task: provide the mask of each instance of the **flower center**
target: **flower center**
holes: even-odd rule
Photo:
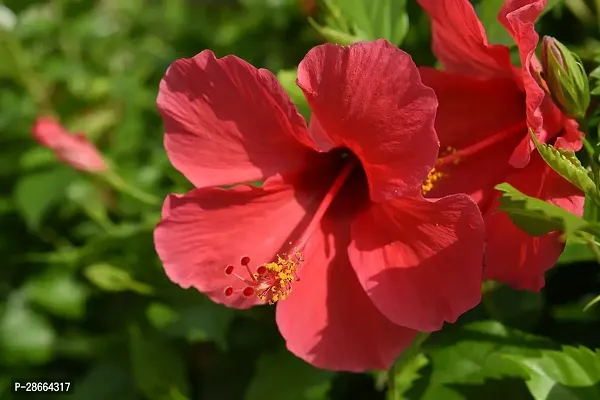
[[[292,254],[283,254],[283,257],[277,255],[277,261],[263,264],[256,269],[253,273],[250,267],[250,258],[246,256],[241,258],[240,262],[245,268],[248,274],[249,279],[243,277],[235,272],[235,267],[231,264],[225,268],[225,275],[232,275],[246,284],[247,286],[242,289],[242,294],[247,297],[255,295],[261,300],[273,304],[279,300],[283,300],[292,292],[292,283],[299,280],[297,273],[299,264],[303,261],[301,251],[293,250]],[[225,295],[230,296],[234,294],[234,289],[230,286],[225,289]]]
[[[429,173],[426,179],[422,185],[421,190],[422,194],[424,195],[431,191],[437,183],[447,176],[447,173],[438,170],[444,165],[443,161],[447,159],[446,164],[451,162],[456,165],[461,162],[460,156],[455,156],[458,152],[454,147],[448,146],[443,153],[442,157],[438,158],[436,165]]]
[[[426,179],[422,185],[421,187],[421,191],[423,195],[427,194],[429,192],[434,188],[435,184],[446,176],[446,174],[442,172],[436,170],[436,168],[433,168],[429,173]]]
[[[246,284],[239,292],[246,297],[257,296],[260,300],[273,304],[280,300],[284,300],[292,291],[292,284],[300,279],[297,275],[300,264],[304,261],[302,250],[316,229],[337,194],[358,162],[352,157],[342,157],[348,160],[334,181],[322,200],[305,230],[294,246],[290,243],[291,251],[282,255],[277,255],[275,261],[262,264],[254,271],[249,267],[250,259],[247,255],[240,259],[240,263],[246,270],[248,278],[236,274],[234,265],[228,265],[225,269],[225,274],[233,276]],[[232,286],[228,286],[223,293],[228,297],[236,293]]]
[[[527,124],[524,120],[522,123],[515,124],[507,129],[500,131],[491,136],[485,138],[463,148],[457,149],[448,145],[438,159],[435,166],[430,172],[423,184],[421,189],[423,196],[431,191],[435,186],[439,182],[447,177],[450,174],[439,170],[451,164],[456,165],[463,161],[466,158],[489,148],[513,136],[518,133],[525,132],[527,128]]]

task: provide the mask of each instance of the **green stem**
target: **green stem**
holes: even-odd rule
[[[592,171],[594,182],[598,188],[600,181],[600,171],[596,162],[595,157],[595,151],[591,143],[587,139],[583,138],[583,143],[585,148],[588,155],[589,161]]]
[[[145,192],[131,185],[115,172],[111,171],[102,175],[101,175],[113,188],[138,200],[146,204],[154,206],[158,206],[160,203],[160,199],[153,195]]]
[[[590,238],[587,242],[588,246],[591,250],[595,257],[597,263],[600,264],[600,250],[596,241],[592,238]]]
[[[5,37],[6,48],[7,48],[9,57],[11,57],[14,63],[16,74],[15,78],[20,82],[32,97],[42,113],[49,115],[53,115],[53,108],[48,98],[48,92],[46,87],[39,80],[19,42],[13,37]]]
[[[599,33],[600,31],[600,0],[595,0],[596,16],[598,25]]]
[[[108,233],[112,233],[115,227],[113,223],[110,221],[105,213],[101,213],[94,210],[89,207],[84,207],[84,211],[88,216],[91,219],[97,223],[104,231]]]
[[[566,0],[565,3],[567,7],[572,13],[578,19],[585,24],[589,23],[593,21],[592,12],[585,2],[584,0]]]

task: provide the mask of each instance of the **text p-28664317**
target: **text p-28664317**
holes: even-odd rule
[[[28,392],[35,393],[42,393],[46,392],[53,393],[69,393],[71,386],[71,382],[61,381],[13,381],[12,389],[14,393]]]

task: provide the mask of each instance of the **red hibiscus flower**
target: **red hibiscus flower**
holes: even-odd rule
[[[109,167],[98,150],[82,133],[78,134],[70,134],[66,129],[53,119],[48,117],[39,117],[35,123],[32,130],[35,138],[40,144],[54,151],[58,159],[76,169],[87,172],[99,172],[106,171]]]
[[[155,230],[155,246],[170,279],[184,287],[193,286],[217,302],[239,308],[277,302],[276,320],[290,352],[321,368],[354,371],[389,367],[400,351],[411,343],[416,331],[434,331],[479,303],[483,255],[483,221],[475,203],[465,194],[425,200],[420,193],[423,181],[435,163],[439,146],[433,125],[437,104],[433,91],[422,84],[416,67],[408,55],[384,40],[344,47],[327,44],[312,49],[298,67],[298,82],[314,114],[309,128],[271,72],[255,68],[233,55],[218,59],[208,50],[192,58],[175,61],[162,80],[157,102],[166,127],[165,146],[171,161],[197,188],[184,195],[170,195],[163,206],[163,218]],[[263,186],[239,185],[227,190],[216,186],[263,180]]]
[[[432,19],[433,49],[446,71],[440,71],[429,68],[419,68],[424,83],[435,90],[439,101],[436,129],[440,139],[442,151],[428,185],[428,196],[437,197],[454,193],[469,193],[477,203],[484,214],[487,235],[486,242],[485,278],[499,280],[519,289],[540,290],[544,283],[544,273],[555,264],[564,247],[557,232],[541,237],[530,237],[514,225],[507,216],[496,212],[498,193],[493,189],[496,184],[507,181],[526,194],[544,199],[581,216],[583,208],[583,196],[579,190],[561,178],[545,164],[536,151],[528,132],[530,127],[541,142],[553,144],[557,147],[575,150],[581,149],[581,135],[576,122],[565,117],[553,103],[534,78],[541,67],[534,53],[539,39],[533,25],[546,4],[546,0],[508,0],[501,9],[499,18],[518,45],[522,68],[511,66],[509,47],[489,44],[482,25],[468,0],[418,0]]]

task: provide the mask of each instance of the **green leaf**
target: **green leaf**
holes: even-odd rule
[[[37,146],[30,149],[22,154],[19,160],[20,167],[24,170],[29,171],[31,170],[45,168],[50,165],[56,165],[56,155],[49,149],[41,146]]]
[[[429,364],[429,360],[422,351],[421,347],[423,343],[429,335],[421,333],[415,339],[409,348],[405,349],[400,356],[395,362],[389,374],[392,382],[388,382],[388,400],[396,400],[402,398],[411,387],[416,380],[421,377],[419,371]]]
[[[47,362],[52,358],[53,352],[53,345],[56,339],[56,335],[54,330],[46,318],[30,309],[25,304],[21,294],[17,294],[10,298],[7,304],[4,314],[0,316],[0,359],[3,363],[10,364],[43,364]]]
[[[437,343],[428,342],[428,346],[435,347],[430,353],[433,367],[432,381],[438,383],[449,383],[482,384],[486,379],[493,378],[513,377],[520,378],[526,376],[523,372],[516,369],[514,363],[503,356],[507,354],[525,354],[536,355],[540,354],[540,349],[552,348],[552,344],[546,339],[508,328],[496,321],[478,321],[457,329],[441,333]]]
[[[564,346],[562,351],[543,351],[540,357],[531,357],[520,355],[513,355],[509,358],[518,363],[529,375],[527,385],[531,393],[536,400],[594,400],[600,398],[600,350],[593,351],[584,347],[578,347]]]
[[[594,260],[595,256],[587,243],[583,243],[576,241],[568,240],[566,246],[557,263],[560,264],[566,264],[582,262]]]
[[[506,0],[482,0],[475,8],[478,16],[484,27],[489,42],[493,44],[502,44],[510,47],[515,46],[514,40],[499,20],[498,17],[500,10],[505,1]],[[546,5],[539,18],[540,18],[555,7],[562,4],[565,0],[549,0]]]
[[[41,275],[35,277],[28,282],[25,288],[26,293],[30,299],[41,307],[57,315],[69,318],[80,318],[84,316],[85,312],[85,305],[88,295],[88,291],[86,287],[72,277],[67,270],[61,269],[52,269]]]
[[[598,224],[593,223],[589,223],[581,218],[559,207],[547,202],[526,195],[507,183],[503,183],[494,187],[499,191],[503,192],[500,198],[500,206],[498,210],[506,212],[515,225],[532,236],[541,236],[550,232],[562,230],[565,238],[572,237],[577,233],[580,234],[584,232],[595,234],[600,230]]]
[[[147,284],[139,282],[133,279],[127,271],[106,263],[98,263],[87,267],[84,272],[84,275],[93,283],[101,289],[107,291],[132,291],[141,294],[149,294],[153,293],[153,288]]]
[[[178,317],[177,312],[173,309],[167,305],[156,302],[152,302],[146,310],[146,315],[149,321],[153,326],[159,330],[171,325]]]
[[[333,373],[328,371],[317,369],[297,358],[287,351],[281,351],[274,354],[264,354],[259,357],[255,374],[246,393],[245,400],[263,400],[270,397],[288,400],[325,400]],[[275,382],[279,383],[274,387]]]
[[[334,2],[339,8],[342,14],[353,26],[355,31],[362,32],[367,40],[375,40],[381,38],[386,39],[392,43],[399,46],[403,41],[408,32],[409,24],[408,14],[406,12],[406,0],[334,0]]]
[[[504,3],[504,0],[483,0],[476,8],[479,18],[485,29],[488,40],[490,43],[511,46],[515,45],[514,40],[503,25],[502,25],[498,19],[498,15],[501,8]]]
[[[130,336],[131,361],[135,383],[142,393],[152,400],[186,400],[188,390],[185,365],[180,352],[164,338],[147,332],[142,333],[140,329],[136,327],[131,329]]]
[[[527,393],[527,389],[520,379],[526,378],[527,374],[518,368],[515,362],[505,357],[506,354],[512,354],[538,356],[543,349],[554,348],[553,344],[545,339],[509,328],[496,321],[479,321],[462,326],[448,326],[442,331],[431,335],[423,347],[430,360],[431,366],[429,374],[421,381],[417,381],[408,393],[406,397],[430,400],[443,399],[458,400],[484,397],[464,395],[465,387],[477,387],[479,391],[486,392],[496,387],[497,383],[506,388],[505,392],[513,394]]]
[[[302,91],[296,83],[297,75],[297,70],[280,70],[277,74],[277,78],[288,94],[294,103],[297,107],[299,112],[303,115],[306,121],[309,121],[311,115],[311,111]]]
[[[532,132],[530,132],[533,141],[539,153],[549,166],[562,177],[571,183],[600,204],[600,192],[591,177],[589,172],[581,163],[577,158],[574,152],[561,149],[557,149],[549,145],[540,143]]]
[[[14,192],[14,198],[18,208],[30,228],[38,228],[44,216],[51,208],[54,205],[64,197],[67,185],[77,176],[76,172],[65,167],[60,167],[51,170],[34,173],[25,176],[18,182]]]

